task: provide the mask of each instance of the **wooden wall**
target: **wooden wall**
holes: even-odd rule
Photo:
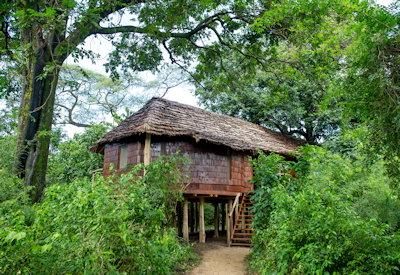
[[[210,144],[197,143],[186,140],[181,140],[166,138],[164,139],[159,137],[155,138],[152,137],[151,146],[151,159],[153,160],[162,155],[170,155],[178,152],[190,159],[189,164],[183,168],[184,173],[188,176],[189,180],[186,192],[187,194],[230,195],[234,195],[238,192],[244,192],[252,190],[253,186],[249,181],[252,176],[252,170],[249,161],[248,156],[242,153],[233,151],[227,148]],[[118,164],[119,148],[121,144],[105,145],[104,156],[104,175],[109,175],[110,171],[109,168],[111,164],[118,169]],[[128,164],[133,165],[143,161],[143,153],[144,141],[131,141],[126,143],[128,147]]]
[[[104,149],[104,153],[103,174],[104,176],[108,176],[110,174],[110,170],[111,166],[118,171],[120,170],[118,166],[119,162],[119,152],[121,144],[117,143],[112,144],[107,144]],[[144,144],[141,142],[138,141],[126,143],[127,147],[128,159],[128,164],[133,165],[143,162],[144,157],[143,154],[143,150]]]

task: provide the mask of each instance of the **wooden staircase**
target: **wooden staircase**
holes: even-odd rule
[[[243,194],[239,206],[238,212],[235,219],[232,232],[230,245],[235,246],[251,246],[251,239],[253,234],[252,221],[253,216],[250,209],[252,205],[248,194]]]

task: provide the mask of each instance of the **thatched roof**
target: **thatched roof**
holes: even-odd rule
[[[159,98],[153,98],[144,105],[144,107],[134,114],[126,119],[118,126],[106,134],[97,143],[92,149],[94,152],[101,152],[105,144],[119,141],[134,136],[145,133],[161,136],[180,137],[187,136],[191,137],[197,141],[204,141],[219,145],[223,145],[238,151],[249,151],[254,152],[261,150],[268,152],[274,152],[287,155],[295,150],[302,143],[297,140],[288,137],[281,134],[244,120],[211,112],[195,107]]]

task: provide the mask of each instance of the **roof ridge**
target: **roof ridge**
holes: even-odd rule
[[[109,132],[99,141],[95,147],[94,151],[101,151],[105,144],[115,142],[137,135],[148,133],[161,136],[189,136],[197,141],[204,140],[211,143],[227,146],[235,150],[255,151],[260,150],[285,154],[292,152],[300,145],[300,141],[274,131],[265,127],[252,123],[243,119],[213,112],[197,107],[159,97],[152,97],[143,107],[123,121],[115,128]]]
[[[152,101],[162,101],[168,104],[170,103],[180,106],[178,105],[183,106],[211,115],[218,115],[222,117],[224,117],[231,120],[237,120],[250,125],[255,126],[261,129],[262,130],[270,132],[272,134],[282,135],[288,138],[296,140],[300,142],[302,141],[293,137],[285,135],[284,134],[265,127],[261,125],[251,122],[239,117],[226,115],[226,114],[219,113],[211,111],[195,106],[167,99],[166,99],[162,97],[153,96],[146,104],[146,105]]]

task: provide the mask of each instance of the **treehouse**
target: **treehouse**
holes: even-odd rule
[[[252,123],[240,119],[203,110],[198,108],[159,98],[152,98],[143,108],[125,120],[118,126],[109,132],[91,149],[95,152],[104,154],[104,163],[103,172],[104,176],[110,175],[110,166],[115,167],[116,171],[124,171],[130,166],[141,162],[148,163],[162,155],[168,155],[179,153],[189,158],[190,162],[184,168],[188,181],[185,185],[183,205],[178,207],[178,224],[179,230],[185,240],[189,240],[190,235],[199,236],[199,242],[205,242],[206,238],[204,215],[204,203],[214,203],[214,236],[226,235],[228,245],[249,245],[252,233],[250,208],[251,204],[248,194],[254,188],[251,182],[252,170],[249,159],[260,151],[278,153],[288,157],[299,145],[298,141]]]

